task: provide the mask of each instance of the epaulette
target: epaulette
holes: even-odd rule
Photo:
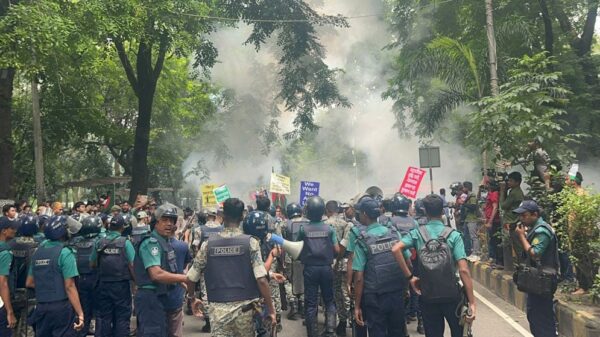
[[[154,243],[158,243],[158,240],[157,239],[153,237],[150,237],[148,238],[149,242]]]

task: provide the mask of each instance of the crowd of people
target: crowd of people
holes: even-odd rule
[[[132,206],[125,201],[103,212],[106,202],[77,203],[67,212],[62,203],[42,204],[33,209],[25,202],[5,205],[0,223],[0,336],[136,336],[146,337],[182,336],[183,315],[194,315],[205,321],[202,331],[215,336],[273,336],[285,329],[282,313],[286,310],[288,320],[303,319],[308,337],[321,336],[317,316],[321,305],[324,318],[323,336],[346,336],[350,328],[354,336],[408,336],[407,324],[416,324],[418,333],[431,337],[443,337],[446,322],[453,337],[462,336],[476,317],[477,309],[467,260],[476,261],[485,257],[494,268],[503,268],[507,254],[500,238],[501,231],[509,233],[512,243],[510,255],[529,263],[527,273],[518,268],[516,281],[520,290],[528,292],[527,314],[533,336],[555,336],[556,330],[553,309],[554,279],[559,276],[558,243],[554,230],[542,218],[542,211],[535,201],[525,199],[520,172],[512,172],[499,184],[488,176],[476,194],[470,181],[449,186],[454,200],[447,200],[445,189],[414,202],[398,193],[385,199],[381,190],[374,187],[344,203],[311,196],[302,208],[297,202],[275,208],[267,196],[257,196],[254,208],[235,198],[229,198],[219,208],[195,210],[147,201]],[[540,278],[550,280],[550,289],[531,287]],[[542,271],[532,276],[528,271],[536,268]],[[581,185],[581,174],[573,183]]]

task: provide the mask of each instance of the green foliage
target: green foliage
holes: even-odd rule
[[[470,114],[471,124],[469,131],[469,138],[478,140],[478,147],[496,154],[492,161],[498,162],[504,160],[513,161],[526,155],[528,150],[525,145],[534,140],[538,140],[553,158],[565,158],[572,153],[569,145],[575,142],[578,135],[566,134],[565,129],[566,122],[561,118],[567,113],[564,109],[570,93],[563,85],[561,81],[561,73],[551,69],[556,62],[544,53],[540,53],[531,57],[526,56],[518,60],[513,60],[515,67],[509,71],[509,77],[506,83],[502,85],[500,95],[493,97],[485,97],[475,104],[480,108]]]

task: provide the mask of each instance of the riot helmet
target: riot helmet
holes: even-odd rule
[[[243,230],[245,234],[250,235],[256,237],[260,239],[264,239],[268,231],[268,224],[267,213],[260,211],[251,211],[246,217],[243,222]]]
[[[321,221],[323,217],[325,210],[325,202],[320,196],[314,196],[307,199],[306,204],[306,216],[310,221],[315,222]]]
[[[401,215],[406,215],[408,214],[411,202],[408,198],[401,194],[397,193],[392,199],[392,203],[394,204],[393,208],[395,209],[394,213],[395,212]]]
[[[67,227],[68,226],[67,221],[67,216],[63,215],[57,216],[52,216],[46,224],[44,230],[44,234],[47,239],[56,241],[67,237],[68,232]]]
[[[17,230],[17,236],[32,236],[38,232],[39,228],[39,221],[38,217],[31,215],[25,215],[27,216],[23,216],[20,220],[20,225]]]
[[[81,221],[82,225],[82,226],[78,234],[82,236],[88,236],[86,235],[92,236],[100,233],[102,228],[102,221],[99,217],[95,215],[91,215],[91,216],[86,217]]]
[[[301,216],[302,214],[302,209],[300,205],[296,203],[292,203],[287,205],[286,210],[287,217],[290,219]]]

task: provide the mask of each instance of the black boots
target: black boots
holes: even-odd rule
[[[281,314],[276,314],[276,323],[277,321],[276,329],[277,333],[280,333],[282,331]]]
[[[337,316],[335,310],[324,313],[326,314],[325,315],[325,331],[323,335],[325,337],[335,337],[336,325],[336,318]]]
[[[417,332],[422,335],[426,334],[425,333],[424,327],[423,325],[423,321],[422,317],[418,316],[418,321]]]
[[[335,331],[337,336],[343,337],[347,336],[346,335],[347,322],[341,320],[338,324],[336,329]]]
[[[298,311],[298,307],[296,303],[290,303],[290,310],[287,315],[287,319],[292,320],[298,320],[301,316],[300,312]]]
[[[205,333],[207,333],[211,332],[211,327],[210,320],[207,316],[205,319],[205,324],[202,329],[201,331]]]

